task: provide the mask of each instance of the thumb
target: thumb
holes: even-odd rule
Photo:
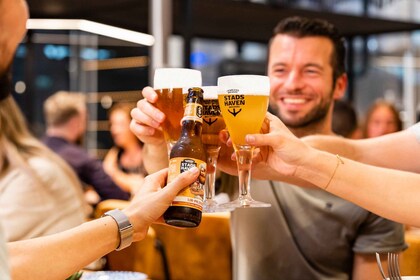
[[[192,183],[196,180],[199,174],[199,169],[196,167],[194,167],[184,172],[179,175],[170,183],[165,187],[162,189],[162,193],[168,198],[173,199],[178,193],[180,191]]]

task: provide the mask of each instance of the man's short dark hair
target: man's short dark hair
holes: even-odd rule
[[[299,38],[314,36],[326,37],[332,41],[333,45],[333,51],[331,59],[331,65],[333,69],[333,79],[334,83],[341,75],[345,73],[345,59],[346,51],[344,43],[344,39],[340,34],[338,30],[334,25],[323,19],[313,19],[295,16],[286,18],[280,21],[274,29],[273,35],[270,41],[270,45],[274,37],[279,34],[284,34]]]

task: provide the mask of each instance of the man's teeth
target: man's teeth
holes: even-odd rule
[[[293,104],[303,104],[305,101],[305,99],[301,99],[289,98],[284,98],[284,100],[282,100],[286,103]]]

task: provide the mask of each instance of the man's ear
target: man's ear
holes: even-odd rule
[[[342,74],[341,76],[337,78],[335,85],[333,96],[333,97],[335,100],[340,99],[344,96],[347,86],[348,82],[348,79],[347,74]]]

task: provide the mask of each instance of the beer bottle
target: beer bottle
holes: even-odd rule
[[[202,127],[203,99],[203,89],[196,87],[188,89],[186,108],[185,106],[184,116],[181,121],[182,125],[181,135],[179,139],[172,149],[170,155],[168,177],[168,184],[179,174],[195,166],[199,168],[200,174],[196,181],[178,193],[171,205],[164,214],[164,219],[167,224],[180,227],[195,227],[199,225],[201,220],[204,189],[206,174],[206,157],[201,138]]]

